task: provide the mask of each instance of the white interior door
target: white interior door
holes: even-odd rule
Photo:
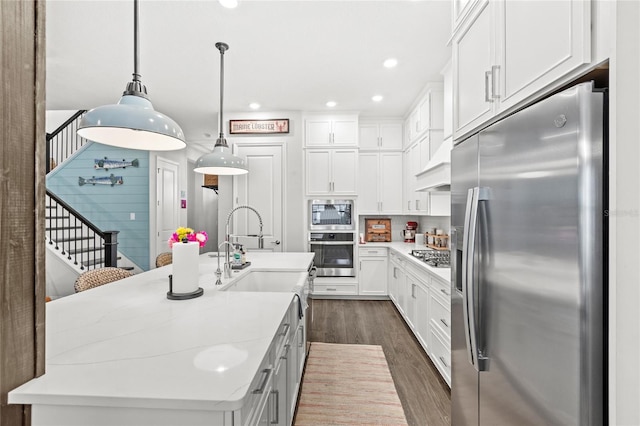
[[[156,185],[157,191],[156,222],[156,255],[169,250],[167,241],[179,225],[179,209],[178,180],[179,164],[157,157],[157,181]]]
[[[237,155],[245,159],[250,173],[239,176],[234,176],[234,208],[241,205],[247,205],[253,207],[260,213],[263,223],[264,250],[283,252],[283,244],[284,238],[283,231],[284,215],[283,178],[283,145],[237,145]],[[235,212],[231,220],[231,234],[236,235],[257,235],[259,231],[259,222],[255,213],[247,209],[240,209]],[[238,237],[237,241],[249,249],[258,249],[257,238]]]

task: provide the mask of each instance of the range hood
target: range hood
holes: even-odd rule
[[[451,161],[450,163],[452,144],[452,138],[447,138],[441,145],[435,153],[425,168],[415,175],[417,179],[416,186],[416,191],[427,192],[450,191],[451,175]]]

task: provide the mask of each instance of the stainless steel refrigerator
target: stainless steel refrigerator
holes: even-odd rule
[[[606,423],[605,309],[606,285],[606,188],[605,173],[606,91],[595,89],[593,83],[582,83],[530,106],[494,124],[455,146],[452,152],[452,282],[452,425],[600,425]]]

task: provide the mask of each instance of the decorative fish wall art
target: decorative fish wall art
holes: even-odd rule
[[[79,186],[90,184],[95,186],[96,185],[109,185],[113,187],[115,185],[123,185],[123,176],[115,176],[112,174],[108,177],[97,177],[93,176],[92,178],[87,178],[79,177]]]
[[[94,159],[94,169],[102,169],[106,170],[120,168],[125,168],[130,166],[133,167],[139,167],[139,160],[135,159],[127,162],[124,158],[122,161],[116,160],[110,160],[106,157],[103,159]]]

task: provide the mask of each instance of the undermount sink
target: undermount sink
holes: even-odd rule
[[[296,292],[303,288],[306,282],[307,276],[307,272],[295,271],[252,271],[235,280],[227,286],[220,290],[227,291],[262,292]]]

